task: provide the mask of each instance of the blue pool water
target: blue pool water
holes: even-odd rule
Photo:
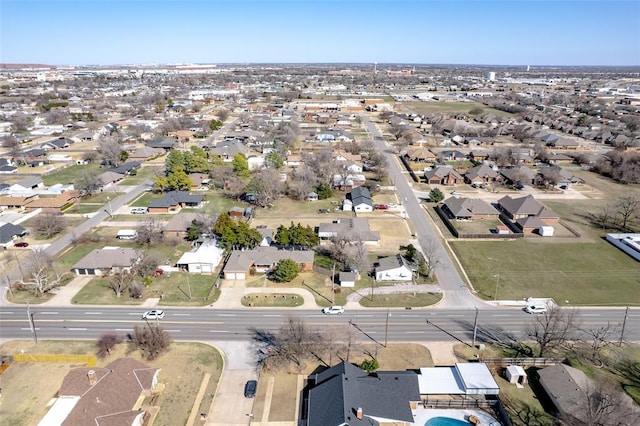
[[[425,426],[469,426],[469,422],[459,420],[447,417],[435,417],[428,420],[425,424]]]

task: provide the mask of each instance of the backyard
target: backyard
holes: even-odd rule
[[[126,344],[121,344],[106,359],[98,360],[97,367],[103,367],[120,357],[128,356],[156,368],[161,368],[159,382],[165,386],[155,404],[161,408],[153,425],[168,426],[187,424],[186,422],[205,374],[211,374],[211,379],[208,384],[201,405],[197,407],[198,413],[209,411],[222,370],[223,362],[220,353],[210,346],[196,343],[177,343],[173,342],[169,351],[154,361],[142,361],[138,351],[126,355]],[[0,377],[0,389],[2,389],[2,408],[0,412],[0,425],[27,426],[37,424],[47,411],[50,399],[55,397],[65,375],[72,369],[83,365],[67,363],[13,363]],[[41,341],[36,344],[29,341],[11,341],[0,346],[0,351],[4,354],[28,353],[37,354],[93,354],[96,350],[94,341]]]

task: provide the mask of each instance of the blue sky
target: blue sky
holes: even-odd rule
[[[218,63],[279,62],[306,63],[371,63],[476,64],[499,65],[640,65],[640,0],[612,1],[557,1],[543,0],[477,1],[303,0],[276,1],[220,0],[148,0],[124,1],[0,0],[0,63],[82,64]]]

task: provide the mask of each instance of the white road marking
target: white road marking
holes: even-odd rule
[[[230,331],[224,330],[209,330],[210,333],[227,333]]]
[[[68,330],[73,331],[87,331],[87,328],[68,328]]]
[[[133,331],[133,329],[115,329],[115,331]]]
[[[88,315],[102,315],[102,312],[86,312],[83,314]]]
[[[237,315],[235,314],[218,314],[218,316],[221,316],[234,317]]]
[[[424,331],[405,331],[405,334],[423,334],[426,332]]]
[[[181,332],[181,330],[165,330],[168,332],[173,332],[178,333],[176,332]]]
[[[178,316],[189,316],[192,314],[186,313],[176,313],[171,315]]]
[[[47,315],[51,315],[58,314],[58,312],[46,311],[42,311],[44,312],[39,312],[40,314]]]
[[[266,314],[261,316],[265,317],[282,317],[282,315],[276,314]]]

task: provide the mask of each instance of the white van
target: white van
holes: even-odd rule
[[[130,214],[147,214],[148,212],[148,208],[144,207],[135,207],[131,209]]]
[[[117,233],[116,238],[122,240],[132,240],[136,239],[138,235],[136,230],[119,230]]]

